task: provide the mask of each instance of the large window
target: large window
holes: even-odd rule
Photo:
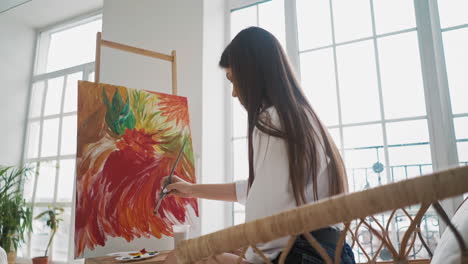
[[[297,0],[297,5],[300,64],[303,88],[311,103],[339,145],[347,167],[350,191],[357,191],[423,174],[432,171],[432,165],[423,82],[413,1],[370,1],[366,0],[346,1],[317,1]],[[432,247],[435,243],[434,236],[439,230],[437,217],[431,212],[426,215],[422,225],[423,233]],[[394,242],[400,243],[399,231],[408,228],[409,222],[404,212],[398,211],[390,229],[394,234]],[[372,235],[368,230],[362,229],[360,235],[368,253],[373,251],[374,246]],[[421,245],[416,245],[413,257],[426,257],[425,252]],[[357,261],[365,260],[359,248],[355,248]],[[384,226],[389,214],[384,214],[378,219]],[[408,212],[414,216],[419,208],[408,208]],[[385,260],[385,254],[381,254],[380,259]]]
[[[75,174],[76,133],[77,129],[77,80],[92,80],[94,73],[94,49],[96,32],[101,31],[101,16],[94,16],[89,18],[70,24],[44,31],[39,34],[35,69],[30,96],[29,114],[27,124],[27,133],[25,144],[24,163],[34,168],[34,175],[25,185],[25,197],[33,206],[33,214],[37,215],[51,206],[63,207],[65,211],[49,255],[55,263],[70,263],[73,258],[73,246],[74,216],[73,210]],[[49,231],[45,224],[44,219],[33,220],[34,231],[29,237],[28,242],[19,254],[25,257],[43,256],[49,237]]]
[[[386,183],[431,170],[431,160],[424,93],[413,5],[411,1],[369,1],[365,0],[351,1],[316,1],[298,0],[297,5],[299,36],[300,65],[303,88],[311,103],[334,137],[341,149],[348,168],[350,189],[356,191]],[[310,29],[307,25],[321,25],[319,30]]]
[[[420,47],[442,41],[425,35],[428,30],[418,28],[416,21],[427,18],[436,23],[438,14],[433,14],[409,0],[378,1],[374,0],[294,0],[288,1],[272,0],[241,9],[231,9],[231,37],[246,26],[257,25],[261,27],[262,6],[268,5],[277,7],[269,9],[268,17],[275,17],[283,22],[269,25],[269,30],[288,47],[288,52],[299,73],[303,89],[311,104],[327,127],[341,151],[346,163],[350,190],[357,191],[428,173],[432,170],[455,165],[437,159],[437,145],[451,139],[436,137],[441,134],[449,134],[450,128],[437,126],[438,119],[433,115],[434,110],[443,107],[443,102],[427,98],[428,89],[423,72],[434,65],[423,65],[424,58],[431,55],[420,53]],[[468,65],[468,14],[462,11],[468,7],[464,0],[452,1],[439,1],[442,30],[453,111],[454,124],[460,164],[468,164],[468,109],[465,102],[468,97],[468,78],[465,72]],[[234,98],[232,110],[233,130],[233,179],[244,178],[248,176],[246,129],[246,113]],[[430,209],[423,219],[421,226],[422,233],[431,248],[435,247],[439,233],[439,219]],[[409,221],[405,212],[399,210],[392,220],[391,228],[393,244],[399,245],[402,231],[408,229]],[[359,232],[368,253],[377,248],[376,240],[369,231],[364,229]],[[244,219],[243,206],[234,205],[234,224],[242,223]],[[418,240],[410,257],[419,258],[428,256]],[[356,259],[361,262],[365,259],[361,250],[355,247]],[[414,216],[419,208],[410,206],[408,214]],[[376,218],[384,225],[389,213]],[[388,255],[385,250],[379,256],[379,260],[386,260]],[[447,151],[455,153],[456,149],[452,148]],[[430,42],[420,41],[429,38]]]

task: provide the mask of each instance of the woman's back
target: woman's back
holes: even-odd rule
[[[254,166],[255,178],[247,195],[248,181],[240,181],[236,182],[236,192],[238,201],[246,206],[246,221],[249,221],[268,216],[287,210],[295,208],[297,205],[290,181],[289,172],[289,164],[287,150],[287,142],[282,138],[271,136],[255,128],[253,137],[254,159]],[[318,199],[322,199],[330,196],[328,185],[327,160],[323,148],[319,147],[316,154],[320,156],[319,171],[317,182]],[[282,249],[287,243],[288,238],[284,238],[256,246],[267,254],[269,259],[273,259],[280,253]],[[270,107],[260,116],[270,122],[272,126],[281,129],[281,123],[278,115],[274,107]],[[313,191],[312,181],[310,180],[304,187],[307,204],[313,202],[315,198]],[[246,255],[247,260],[254,263],[261,261],[250,249]],[[317,141],[322,141],[318,137]]]

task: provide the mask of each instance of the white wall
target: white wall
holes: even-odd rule
[[[177,52],[178,79],[179,95],[188,97],[193,139],[196,154],[200,155],[201,143],[201,92],[202,28],[202,0],[141,0],[137,1],[115,0],[105,0],[103,14],[103,38],[109,40],[169,54],[174,48]],[[101,77],[101,82],[105,82],[143,89],[171,93],[171,78],[170,71],[171,67],[169,62],[154,59],[103,48],[102,54]]]
[[[177,52],[178,80],[179,95],[188,97],[192,135],[196,160],[196,171],[199,182],[222,182],[224,178],[223,106],[224,74],[216,65],[224,43],[224,8],[221,0],[141,0],[137,1],[119,0],[105,0],[103,12],[103,38],[109,40],[169,54],[174,48]],[[171,93],[171,84],[170,63],[163,61],[103,48],[101,67],[101,82],[123,85],[129,87]],[[196,223],[191,235],[194,236],[225,227],[224,204],[203,201],[200,208],[202,224]],[[155,246],[159,249],[169,249],[172,245],[172,238],[156,241]],[[116,246],[120,244],[124,250],[125,245],[116,240],[111,242]]]
[[[17,165],[21,162],[27,102],[30,84],[34,53],[35,33],[34,29],[19,22],[9,16],[8,13],[2,13],[0,17],[0,89],[1,93],[0,98],[0,165]]]

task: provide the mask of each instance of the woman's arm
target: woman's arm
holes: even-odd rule
[[[177,195],[183,197],[193,197],[214,200],[230,201],[235,202],[237,201],[236,192],[236,187],[235,183],[217,184],[193,184],[185,181],[174,175],[173,175],[172,179],[172,183],[167,186],[167,191],[173,195]],[[163,181],[164,182],[167,178],[164,178]]]
[[[227,183],[225,184],[196,184],[192,185],[194,196],[200,198],[215,200],[229,201],[236,202],[237,200],[235,187],[235,183]]]

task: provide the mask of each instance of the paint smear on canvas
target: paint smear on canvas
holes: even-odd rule
[[[195,183],[194,161],[189,121],[187,99],[183,97],[110,85],[80,81],[78,91],[78,127],[75,237],[75,257],[82,256],[85,249],[92,250],[97,246],[105,246],[108,237],[120,237],[131,243],[134,238],[172,236],[171,226],[177,224],[190,223],[189,208],[198,216],[198,207],[196,199],[168,196],[163,200],[157,215],[152,214],[163,184],[161,179],[169,174],[184,140],[188,140],[182,156],[175,170],[175,175],[189,182]]]

